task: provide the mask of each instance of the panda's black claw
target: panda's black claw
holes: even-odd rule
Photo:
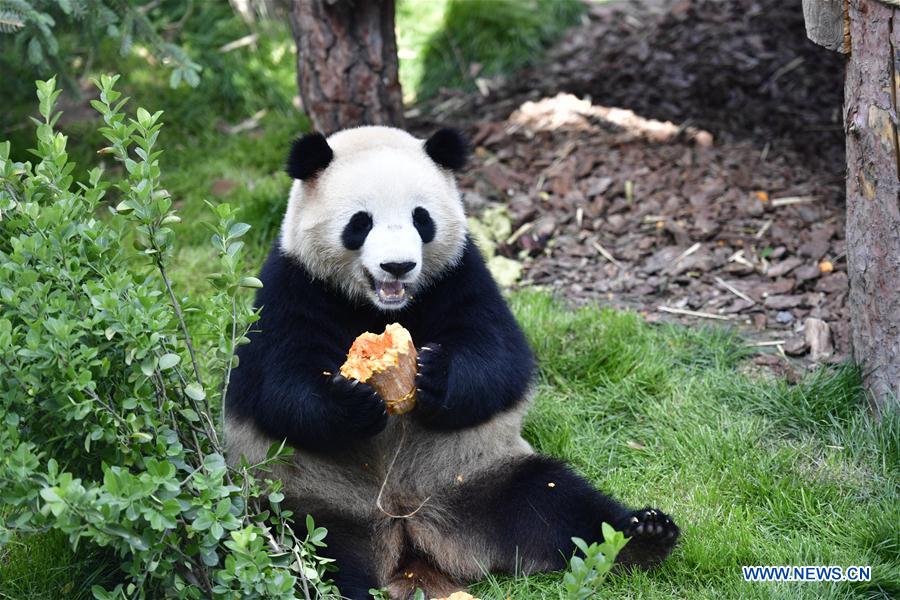
[[[345,427],[363,437],[367,437],[377,434],[385,428],[388,416],[386,405],[372,386],[353,379],[348,379],[339,374],[332,377],[330,381],[330,393],[331,399],[342,413]]]
[[[416,377],[416,394],[418,410],[420,415],[433,411],[442,406],[447,387],[448,380],[449,358],[440,344],[433,343],[423,346],[418,352],[418,369]]]

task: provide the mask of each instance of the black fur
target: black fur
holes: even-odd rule
[[[318,133],[312,133],[297,139],[292,143],[286,167],[287,174],[294,179],[307,180],[314,177],[326,168],[333,159],[334,154],[325,137]]]
[[[494,547],[494,555],[503,557],[509,562],[494,566],[497,571],[515,572],[519,561],[518,569],[558,570],[562,568],[575,549],[571,537],[579,537],[590,543],[599,539],[602,523],[606,522],[632,538],[619,556],[618,562],[626,567],[637,565],[648,567],[659,563],[671,552],[679,534],[678,527],[661,512],[654,509],[631,510],[593,488],[591,484],[556,459],[539,455],[531,455],[512,462],[498,473],[491,473],[458,488],[452,500],[454,507],[453,513],[465,516],[461,528]]]
[[[361,211],[354,214],[342,232],[342,242],[345,247],[350,250],[357,250],[361,248],[373,225],[372,216],[368,213]]]
[[[430,243],[434,239],[436,232],[435,224],[427,209],[418,206],[413,212],[413,223],[421,238],[423,243]]]
[[[372,531],[369,527],[345,518],[332,510],[326,508],[316,511],[315,521],[317,526],[326,528],[328,532],[326,540],[327,546],[319,550],[320,555],[334,560],[338,570],[328,574],[338,587],[342,598],[353,600],[370,600],[372,597],[367,590],[379,587],[375,572],[375,565],[371,554],[372,542]],[[296,514],[302,515],[309,511],[309,507],[297,506]]]
[[[470,150],[468,140],[458,131],[451,128],[442,128],[433,134],[425,143],[425,150],[432,160],[440,166],[453,171],[457,171],[463,168],[467,161]]]
[[[401,322],[419,345],[440,348],[440,369],[429,365],[429,351],[423,351],[423,371],[416,383],[422,391],[412,415],[434,429],[449,430],[471,427],[522,401],[534,373],[534,361],[526,341],[473,243],[468,239],[461,262],[430,287],[417,293],[415,299],[401,311],[383,312],[367,302],[353,303],[337,290],[315,281],[299,263],[283,255],[276,243],[260,275],[264,285],[257,295],[256,305],[263,308],[249,344],[239,348],[240,365],[234,372],[228,399],[229,410],[239,417],[251,419],[273,439],[286,439],[293,446],[314,450],[331,449],[374,434],[383,426],[382,403],[367,386],[349,386],[333,379],[355,337],[364,331],[380,332],[390,322]],[[365,397],[366,410],[345,410],[339,407],[357,405],[359,394]]]

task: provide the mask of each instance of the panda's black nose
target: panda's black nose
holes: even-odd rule
[[[386,262],[380,263],[380,267],[387,272],[397,277],[401,277],[415,268],[416,263],[411,261],[405,262]]]

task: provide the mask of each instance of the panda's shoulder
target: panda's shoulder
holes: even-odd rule
[[[277,302],[299,293],[305,295],[311,293],[315,295],[319,286],[300,263],[285,254],[279,243],[276,242],[272,247],[260,272],[260,276],[263,286],[257,295],[258,302]]]
[[[270,330],[282,332],[299,327],[305,327],[311,322],[315,322],[322,319],[326,313],[332,318],[335,313],[341,314],[336,305],[341,302],[340,298],[314,277],[295,259],[284,252],[277,242],[272,248],[260,272],[260,279],[263,285],[256,295],[256,307],[261,309],[261,320]]]

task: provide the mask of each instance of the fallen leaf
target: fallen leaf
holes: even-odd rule
[[[522,264],[518,261],[501,256],[493,256],[486,262],[489,270],[496,281],[502,287],[509,287],[515,284],[520,277],[523,269]]]

